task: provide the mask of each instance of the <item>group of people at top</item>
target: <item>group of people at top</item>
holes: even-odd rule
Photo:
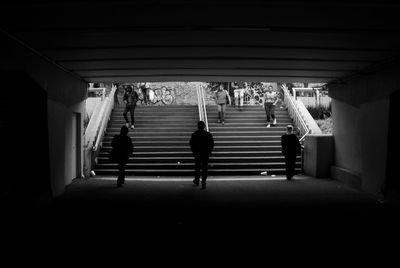
[[[130,84],[125,90],[123,98],[126,105],[123,114],[127,127],[133,129],[135,126],[135,116],[134,116],[136,105],[139,100],[139,96],[137,92]],[[270,84],[264,92],[264,99],[263,103],[266,114],[267,127],[274,126],[277,124],[275,113],[275,108],[279,100],[279,95],[277,91],[276,92]],[[215,94],[215,100],[217,105],[218,115],[218,123],[225,124],[226,106],[232,103],[229,92],[225,89],[224,84],[221,83],[218,88]],[[246,82],[232,82],[231,85],[234,95],[234,105],[241,111],[243,110],[244,96],[247,86]],[[150,88],[148,83],[140,83],[139,86],[143,96],[144,105],[150,105]],[[130,112],[130,119],[129,121],[128,114]]]
[[[276,92],[270,84],[264,92],[264,99],[263,103],[266,114],[267,127],[274,126],[277,124],[275,113],[275,108],[279,100],[279,95],[277,91]],[[231,104],[231,99],[228,91],[225,89],[223,84],[220,84],[216,92],[215,100],[218,107],[218,123],[225,124],[226,106]],[[243,110],[244,96],[247,86],[245,82],[232,82],[231,86],[234,90],[233,89],[234,97],[234,105],[241,111]]]

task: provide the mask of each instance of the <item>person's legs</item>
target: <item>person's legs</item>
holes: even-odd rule
[[[265,108],[266,116],[267,126],[269,126],[270,122],[270,106],[271,108],[270,104],[265,104]]]
[[[208,173],[208,158],[204,158],[206,159],[202,159],[202,187],[204,190],[206,186],[206,182]]]
[[[220,104],[217,104],[218,116],[218,123],[221,123],[221,119],[222,107]]]
[[[147,94],[146,93],[147,89],[145,89],[141,88],[141,91],[143,96],[143,100],[145,104],[146,106],[147,104],[147,96],[146,98]]]
[[[239,97],[240,101],[239,102],[239,107],[241,111],[243,107],[244,97],[244,89],[241,89],[239,93]]]
[[[117,183],[118,187],[120,187],[124,184],[125,180],[125,167],[126,165],[127,164],[119,162],[121,163],[118,163],[118,171],[119,169]]]
[[[129,109],[130,113],[131,120],[132,126],[133,127],[135,123],[134,114],[136,106],[137,105],[130,105]]]
[[[129,108],[127,104],[124,110],[123,115],[123,116],[126,122],[126,124],[129,124],[129,120],[128,119],[127,114],[129,110]]]
[[[295,169],[295,165],[296,155],[285,155],[285,159],[286,173],[287,180],[291,180],[295,173],[294,171]]]
[[[290,160],[291,176],[292,177],[296,174],[295,170],[296,160],[296,155],[294,154],[289,157],[291,157]]]
[[[234,90],[234,95],[235,107],[239,107],[239,90],[237,89]]]
[[[222,104],[221,107],[221,119],[223,124],[224,124],[225,118],[226,104]]]
[[[146,93],[145,97],[146,95],[146,103],[150,104],[149,94],[150,92],[149,93],[150,89],[148,88],[147,87],[145,91]]]
[[[271,124],[275,126],[277,122],[276,123],[275,110],[275,105],[271,105],[271,107],[270,111],[273,122],[273,123]]]
[[[287,180],[290,180],[291,179],[290,170],[290,163],[289,158],[286,154],[284,157],[285,157],[285,172]]]
[[[199,185],[200,175],[200,169],[201,163],[199,158],[195,157],[195,177],[193,181],[193,183],[197,186]]]

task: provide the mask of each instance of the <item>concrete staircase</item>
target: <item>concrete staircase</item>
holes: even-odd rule
[[[213,134],[215,142],[215,148],[210,163],[210,173],[217,175],[221,174],[228,175],[259,175],[262,171],[267,171],[269,176],[273,174],[278,175],[285,174],[284,158],[281,152],[280,138],[286,131],[286,125],[293,123],[287,111],[281,108],[276,108],[277,126],[266,128],[266,117],[264,109],[259,106],[245,106],[242,112],[231,106],[228,106],[225,118],[225,124],[218,123],[218,114],[216,106],[208,106],[207,110],[209,126],[209,130]],[[301,158],[298,156],[297,170],[301,171]]]
[[[214,137],[215,147],[210,162],[209,175],[258,175],[263,171],[267,170],[269,174],[284,174],[284,160],[280,150],[280,137],[285,131],[285,126],[291,122],[287,112],[282,109],[276,110],[278,125],[270,128],[266,128],[264,110],[257,106],[246,106],[243,111],[238,111],[232,107],[228,107],[224,126],[217,122],[217,113],[216,106],[207,106],[207,110],[210,130]],[[135,128],[129,132],[135,147],[134,153],[127,164],[126,175],[179,176],[193,176],[193,158],[189,145],[191,134],[197,129],[198,113],[197,106],[181,106],[137,106],[135,114],[136,121]],[[116,106],[113,111],[103,141],[103,146],[99,154],[95,172],[99,175],[118,175],[117,165],[109,162],[108,153],[111,148],[112,137],[119,132],[124,120],[122,115],[123,107]],[[300,169],[300,158],[298,165]]]

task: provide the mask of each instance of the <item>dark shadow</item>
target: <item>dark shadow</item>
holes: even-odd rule
[[[390,95],[389,121],[388,133],[387,160],[387,170],[385,186],[384,193],[386,199],[397,199],[395,201],[400,202],[400,179],[398,169],[398,163],[400,148],[400,140],[398,136],[398,130],[400,114],[400,89]]]
[[[6,199],[6,206],[8,210],[21,209],[32,206],[36,203],[43,199],[50,199],[51,195],[49,156],[48,123],[47,118],[47,93],[32,79],[22,72],[16,71],[3,71],[1,74],[2,88],[1,93],[1,122],[2,160],[4,166],[1,170],[1,180],[2,197]]]

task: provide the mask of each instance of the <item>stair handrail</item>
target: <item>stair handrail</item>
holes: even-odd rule
[[[208,125],[208,121],[206,111],[205,103],[204,92],[204,91],[200,84],[197,88],[197,99],[199,116],[199,120],[204,122],[205,124],[205,128],[208,132],[209,130]]]
[[[302,142],[307,134],[311,133],[311,129],[308,126],[300,112],[296,104],[294,97],[291,96],[287,87],[284,83],[281,87],[282,88],[284,95],[284,102],[288,110],[288,112],[293,121],[294,126],[299,130],[299,134],[301,135],[300,142]]]
[[[114,104],[114,96],[117,88],[114,85],[108,97],[105,101],[104,108],[105,109],[104,114],[102,117],[99,127],[95,140],[94,145],[92,148],[94,152],[98,151],[101,140],[102,141],[105,131],[106,128],[111,115],[111,111],[113,110]]]
[[[199,117],[199,121],[203,121],[203,115],[201,102],[200,93],[200,86],[198,86],[197,89],[197,99],[198,109]]]
[[[204,88],[203,86],[200,86],[201,100],[202,105],[203,117],[205,124],[206,131],[209,131],[208,121],[207,114],[205,99],[205,95]]]

